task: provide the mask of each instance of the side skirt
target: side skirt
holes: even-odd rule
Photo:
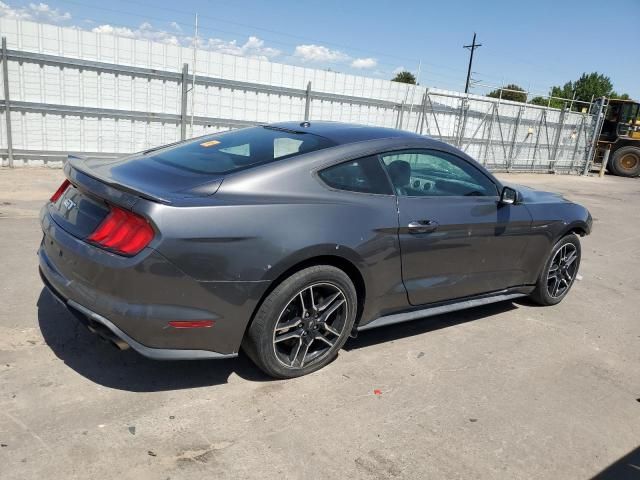
[[[453,302],[394,314],[382,316],[362,326],[358,326],[357,331],[363,331],[384,326],[438,315],[494,303],[510,300],[528,295],[528,293],[522,293],[522,288],[510,289],[492,293],[493,294]]]

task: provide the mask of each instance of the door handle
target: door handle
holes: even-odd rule
[[[437,222],[430,220],[422,220],[418,221],[413,221],[408,224],[409,233],[415,234],[420,233],[429,233],[434,231],[438,228],[439,224]]]

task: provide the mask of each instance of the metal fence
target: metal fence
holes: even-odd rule
[[[433,93],[427,90],[424,94],[416,132],[429,135],[455,145],[468,153],[488,168],[495,171],[539,171],[565,173],[583,172],[589,156],[589,147],[593,141],[594,127],[589,105],[584,113],[570,111],[568,101],[562,109],[557,109],[515,102],[505,102],[488,97],[466,96],[462,94],[449,94]]]
[[[0,105],[5,119],[0,130],[0,154],[4,165],[45,164],[62,162],[70,152],[108,158],[210,132],[282,120],[335,120],[398,128],[437,138],[457,146],[494,171],[584,172],[588,162],[590,146],[594,138],[594,120],[590,114],[572,111],[568,106],[558,109],[442,90],[258,61],[253,82],[239,74],[238,62],[252,61],[226,55],[209,53],[209,65],[197,65],[194,85],[193,69],[188,62],[177,63],[188,56],[180,51],[173,64],[160,68],[101,61],[99,54],[90,59],[77,55],[43,53],[48,42],[39,37],[38,48],[25,49],[23,38],[17,34],[12,39],[12,49],[2,40],[3,99]],[[212,75],[214,61],[220,64],[219,75]],[[117,53],[119,39],[109,38]],[[96,41],[99,46],[107,41],[99,34]],[[231,62],[235,62],[232,70],[223,70]]]

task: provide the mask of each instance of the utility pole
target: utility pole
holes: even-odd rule
[[[193,72],[191,90],[191,111],[190,132],[190,136],[193,137],[194,112],[195,106],[196,77],[197,52],[198,44],[198,15],[196,12],[195,17],[195,26],[193,46]]]
[[[472,65],[474,53],[475,49],[483,45],[481,44],[476,44],[476,33],[474,32],[472,44],[463,46],[463,48],[470,50],[470,56],[467,76],[465,89],[465,93],[468,93],[469,89],[471,74]]]

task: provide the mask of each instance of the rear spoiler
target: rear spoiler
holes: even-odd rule
[[[119,191],[141,198],[168,205],[172,203],[169,199],[145,192],[142,192],[130,186],[99,176],[86,165],[87,158],[79,155],[69,154],[66,162],[64,166],[64,170],[65,174],[72,182],[77,181],[78,183],[85,184],[78,175],[79,174],[93,180]],[[107,196],[114,197],[113,192]],[[97,186],[94,183],[93,187]]]

